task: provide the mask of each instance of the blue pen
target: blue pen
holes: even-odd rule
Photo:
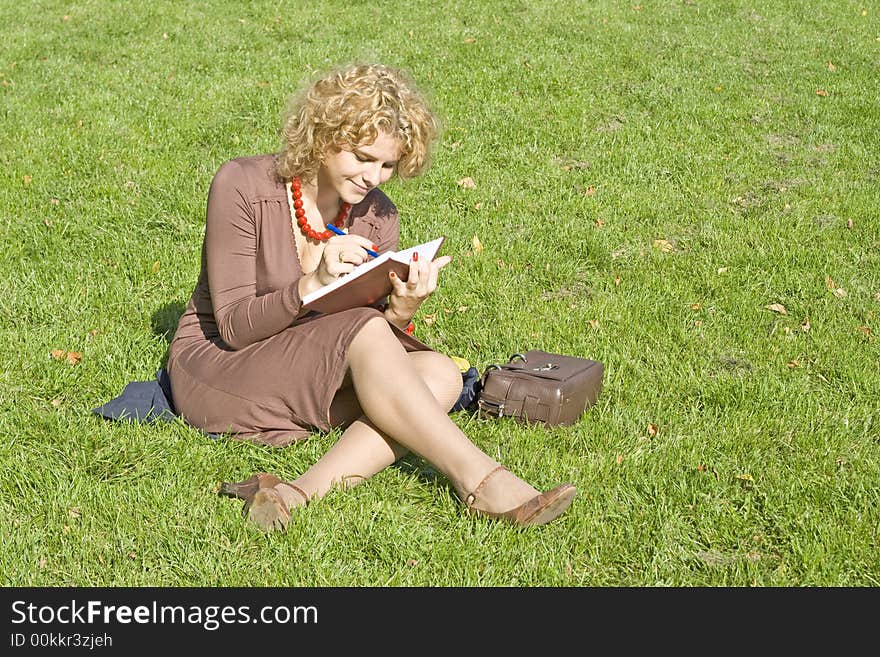
[[[326,228],[332,232],[338,235],[345,235],[347,234],[332,224],[327,224]],[[378,257],[378,253],[374,251],[369,249],[365,249],[369,255],[374,258]]]

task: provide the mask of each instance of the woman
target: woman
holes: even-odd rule
[[[286,528],[292,509],[324,494],[335,485],[350,486],[367,479],[412,450],[446,475],[470,511],[524,525],[546,523],[564,511],[574,498],[575,487],[567,483],[543,494],[504,468],[471,443],[447,414],[461,392],[461,374],[454,362],[413,338],[405,330],[422,302],[436,289],[439,271],[451,261],[447,255],[430,262],[412,261],[407,282],[394,278],[387,306],[357,308],[324,316],[302,312],[301,297],[347,273],[368,258],[368,251],[396,250],[398,243],[398,215],[394,205],[378,188],[395,174],[405,179],[418,175],[427,165],[429,147],[437,132],[435,119],[424,100],[401,71],[379,65],[356,65],[333,71],[301,91],[285,118],[281,153],[234,159],[220,167],[210,186],[200,277],[170,348],[168,367],[176,407],[189,423],[209,432],[231,432],[240,437],[278,446],[307,437],[311,431],[345,427],[341,437],[310,469],[289,483],[263,472],[241,482],[223,484],[222,492],[245,499],[244,515],[265,531]],[[332,223],[345,234],[339,236],[325,227]]]

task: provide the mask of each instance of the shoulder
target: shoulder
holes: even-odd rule
[[[212,181],[212,186],[221,185],[235,188],[240,192],[254,199],[263,198],[284,193],[283,182],[277,176],[275,172],[275,159],[273,154],[265,154],[235,158],[227,161],[219,167]]]

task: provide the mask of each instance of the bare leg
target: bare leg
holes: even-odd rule
[[[335,407],[361,408],[363,415],[350,426],[332,449],[291,486],[279,483],[276,488],[260,488],[249,504],[249,518],[266,530],[286,526],[289,516],[287,508],[305,503],[313,495],[321,495],[335,483],[350,485],[377,472],[398,458],[408,449],[424,457],[448,477],[460,496],[471,509],[482,511],[491,517],[504,517],[518,524],[542,524],[555,518],[568,507],[575,493],[574,485],[564,484],[543,494],[502,467],[468,440],[446,413],[460,391],[456,382],[445,400],[437,385],[453,372],[443,359],[433,362],[428,369],[437,368],[438,376],[423,380],[418,358],[408,356],[384,319],[376,318],[364,325],[349,347],[348,365],[357,403],[341,394]],[[297,494],[302,484],[308,485],[312,493]],[[447,374],[439,374],[445,367]]]
[[[363,413],[351,382],[347,376],[330,409],[331,422],[335,426],[348,425],[339,440],[308,470],[292,483],[307,493],[309,499],[323,496],[334,486],[352,487],[368,479],[406,454],[409,450],[375,427]],[[414,352],[405,355],[418,376],[427,386],[435,402],[444,412],[448,411],[458,399],[461,389],[461,373],[448,357],[432,352]],[[289,486],[281,484],[276,487],[289,507],[304,504],[302,496]]]
[[[446,476],[463,498],[477,487],[498,464],[470,441],[448,415],[448,409],[439,404],[384,319],[377,318],[367,322],[349,346],[348,361],[352,381],[360,407],[374,427],[397,443],[425,458]],[[487,511],[501,512],[515,507],[540,494],[537,490],[511,473],[505,471],[492,477],[481,489],[480,508]]]

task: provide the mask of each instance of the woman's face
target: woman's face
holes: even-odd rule
[[[400,155],[400,142],[387,133],[381,131],[375,141],[369,145],[356,147],[352,150],[329,151],[318,173],[319,185],[331,185],[345,203],[355,204],[361,201],[369,191],[385,182],[391,178]]]

